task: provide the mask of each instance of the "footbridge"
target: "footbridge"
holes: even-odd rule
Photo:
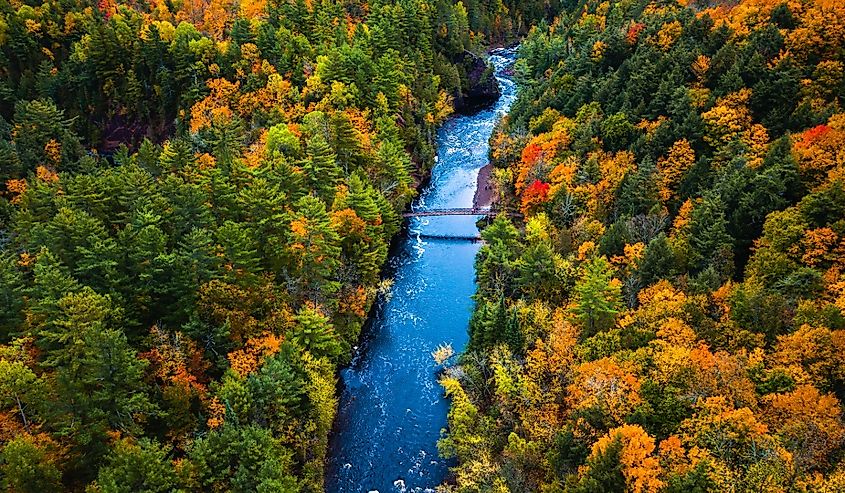
[[[451,216],[466,216],[487,215],[503,213],[512,217],[522,217],[521,213],[502,211],[495,211],[489,207],[474,207],[472,208],[455,208],[429,209],[405,212],[401,215],[405,218],[422,217]]]

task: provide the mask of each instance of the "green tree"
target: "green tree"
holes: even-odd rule
[[[610,264],[602,257],[596,257],[583,264],[581,277],[574,287],[573,298],[574,304],[573,313],[583,328],[585,336],[590,336],[613,327],[616,315],[622,307],[620,283],[614,279]]]
[[[342,349],[330,320],[320,312],[312,308],[301,308],[295,318],[296,323],[289,334],[289,340],[318,358],[325,357],[335,361],[341,355]]]
[[[520,233],[505,215],[498,215],[492,224],[484,229],[481,234],[485,242],[482,246],[476,259],[476,266],[479,295],[488,296],[508,295],[512,292],[517,274],[516,263],[523,248],[520,242]]]
[[[0,342],[5,342],[16,331],[23,320],[23,310],[25,305],[24,290],[25,286],[23,277],[18,267],[16,258],[11,255],[1,255],[0,260]]]
[[[114,307],[110,297],[99,295],[86,286],[80,292],[67,294],[57,302],[57,312],[47,320],[40,333],[39,344],[45,351],[44,366],[55,369],[57,400],[49,409],[55,427],[62,433],[72,436],[80,448],[86,451],[86,459],[95,461],[104,451],[105,433],[111,429],[123,430],[129,433],[137,433],[141,430],[139,421],[156,410],[148,397],[143,380],[146,361],[138,358],[123,332],[114,328],[121,323],[121,310]]]
[[[700,461],[695,467],[683,474],[672,475],[669,479],[665,491],[668,493],[709,493],[718,491],[718,486],[712,478],[712,469],[707,461]]]
[[[322,295],[333,293],[338,287],[332,278],[339,263],[339,257],[341,252],[339,235],[331,226],[325,205],[315,197],[305,196],[294,205],[294,211],[290,224],[290,237],[288,241],[289,254],[292,262],[290,273],[312,301],[319,301]]]
[[[62,491],[61,472],[58,466],[56,458],[29,434],[24,434],[15,437],[7,442],[0,453],[0,483],[9,491],[28,493],[40,493],[48,491]]]
[[[568,484],[565,490],[569,493],[626,493],[626,480],[622,470],[621,458],[623,445],[621,439],[617,438],[602,451],[587,460],[587,472],[575,482]]]
[[[174,491],[180,487],[179,479],[167,449],[154,441],[143,439],[136,441],[127,438],[117,441],[104,466],[100,468],[96,484],[100,492],[107,493],[162,493]]]
[[[713,268],[722,280],[729,278],[733,272],[733,239],[727,231],[727,223],[723,208],[717,196],[707,197],[694,209],[690,220],[689,231],[689,241],[691,248],[691,267],[695,270],[701,271],[708,267]]]
[[[665,234],[661,233],[649,242],[637,267],[637,272],[641,285],[646,286],[650,285],[661,279],[667,278],[677,271],[675,254]]]
[[[307,145],[307,157],[302,166],[310,189],[328,205],[333,201],[338,183],[342,174],[336,160],[336,156],[323,136],[318,134],[309,139]]]
[[[41,99],[30,101],[20,101],[15,106],[14,125],[15,147],[22,166],[29,171],[33,170],[40,165],[50,166],[56,168],[72,168],[81,155],[81,146],[77,137],[71,130],[72,121],[66,118],[63,110],[59,109],[52,100]],[[49,144],[58,151],[59,162],[56,162],[55,157],[48,154]]]
[[[211,431],[204,437],[197,440],[190,449],[188,455],[196,471],[200,489],[213,492],[231,492],[235,493],[264,492],[293,493],[300,491],[300,486],[292,474],[292,465],[291,452],[266,429],[255,425],[241,426],[227,423],[220,428]]]
[[[529,299],[533,300],[540,299],[550,302],[560,299],[560,291],[564,283],[558,274],[558,265],[564,261],[553,250],[547,242],[538,242],[527,247],[515,264],[518,272],[517,280],[521,291]]]
[[[257,274],[261,272],[261,257],[259,256],[257,242],[249,225],[232,221],[226,221],[216,232],[217,239],[223,250],[226,259],[230,264],[236,273]]]
[[[174,139],[165,143],[159,156],[158,163],[159,169],[170,173],[177,172],[194,163],[193,153],[190,144],[186,141],[182,139]]]
[[[222,122],[215,121],[210,130],[210,135],[209,142],[213,153],[222,169],[226,172],[230,171],[233,163],[234,159],[238,157],[244,145],[245,138],[243,124],[239,118],[235,117]]]
[[[247,383],[253,402],[252,412],[254,422],[262,423],[274,430],[281,432],[304,416],[307,410],[306,377],[296,346],[285,343],[278,354],[266,359],[258,372],[250,375]]]
[[[520,330],[516,309],[507,305],[504,296],[500,296],[497,301],[484,301],[479,303],[470,321],[470,347],[474,349],[490,349],[501,343],[506,344],[510,350],[517,354],[521,354],[523,350],[524,339]]]

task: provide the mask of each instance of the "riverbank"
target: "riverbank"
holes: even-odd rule
[[[489,163],[482,167],[479,171],[476,184],[476,189],[473,200],[473,208],[486,207],[490,207],[496,199],[496,195],[493,180],[493,165]]]

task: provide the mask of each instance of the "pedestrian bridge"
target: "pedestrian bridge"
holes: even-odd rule
[[[496,214],[503,213],[513,217],[521,217],[522,215],[514,212],[500,211],[494,211],[489,207],[475,207],[471,208],[456,208],[430,209],[406,212],[401,215],[405,218],[420,217],[451,216],[462,216],[489,215],[495,212]]]

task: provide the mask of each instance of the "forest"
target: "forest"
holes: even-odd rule
[[[535,1],[349,0],[11,0],[0,2],[0,486],[10,492],[286,492],[323,490],[327,438],[336,412],[336,369],[348,360],[374,299],[382,288],[379,274],[406,207],[433,164],[435,129],[453,110],[453,102],[470,90],[470,62],[488,46],[515,38],[552,11],[549,4]]]
[[[484,242],[476,262],[478,283],[469,350],[445,373],[441,383],[452,400],[448,430],[439,445],[442,455],[457,458],[454,481],[443,492],[845,492],[845,421],[845,118],[845,4],[835,0],[742,0],[733,2],[625,0],[584,0],[530,31],[521,46],[515,71],[521,95],[492,138],[491,158],[500,209],[521,211],[524,221],[500,216],[482,231]]]
[[[337,369],[347,364],[376,298],[389,287],[380,277],[405,211],[434,164],[437,129],[472,92],[478,57],[490,47],[521,41],[514,73],[520,96],[490,139],[496,207],[506,212],[485,226],[476,268],[478,286],[467,351],[444,369],[441,383],[452,404],[438,449],[456,465],[441,492],[842,492],[845,484],[845,6],[840,0],[0,0],[0,487],[11,492],[323,492],[328,439],[337,410]]]

